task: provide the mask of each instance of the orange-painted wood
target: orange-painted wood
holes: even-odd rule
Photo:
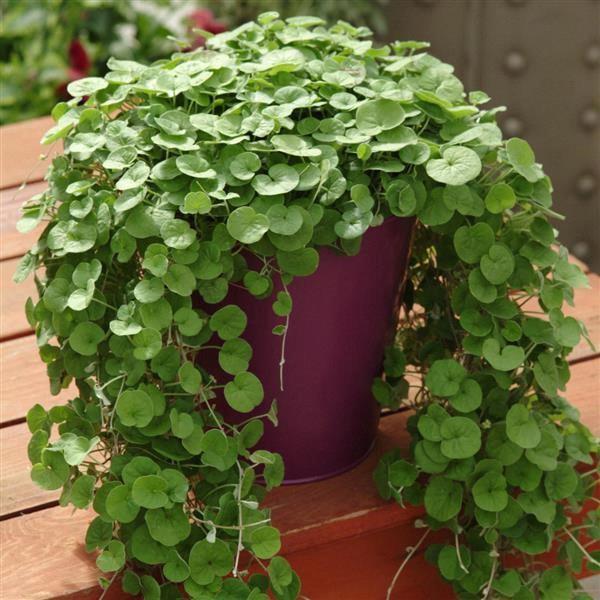
[[[16,228],[16,224],[19,218],[22,205],[34,196],[44,191],[47,187],[47,183],[42,181],[29,184],[23,188],[19,187],[12,187],[0,191],[0,260],[17,257],[22,255],[31,248],[38,238],[43,229],[43,225],[26,234],[18,232]]]
[[[44,176],[52,157],[60,153],[62,149],[62,142],[43,147],[39,142],[45,133],[54,123],[50,117],[42,117],[24,122],[0,127],[0,189],[19,186],[25,181],[32,182],[41,180]],[[48,158],[42,159],[42,154]]]
[[[51,119],[40,119],[0,129],[0,285],[2,290],[0,336],[0,447],[1,454],[0,485],[0,545],[2,552],[0,596],[3,600],[98,599],[101,595],[93,556],[86,554],[82,542],[92,513],[48,506],[57,501],[58,493],[41,491],[30,482],[26,447],[29,435],[23,420],[27,409],[37,401],[48,408],[70,396],[66,391],[56,398],[49,395],[44,365],[38,359],[33,334],[22,313],[26,296],[36,294],[31,280],[17,288],[11,281],[18,259],[34,241],[38,231],[22,236],[14,228],[22,202],[44,189],[43,174],[49,161],[38,161],[39,154],[49,149],[38,144],[39,137],[52,125]],[[314,600],[377,600],[384,597],[391,578],[405,556],[406,548],[420,537],[422,530],[415,529],[414,520],[422,513],[416,508],[401,509],[397,504],[381,502],[372,485],[372,471],[380,454],[393,447],[407,448],[408,440],[405,429],[406,412],[383,417],[376,449],[368,459],[352,471],[326,481],[277,489],[268,495],[268,504],[272,508],[274,524],[283,531],[283,551],[303,579],[303,595]],[[598,435],[600,431],[600,356],[582,343],[573,352],[572,376],[565,395],[580,410],[583,421]],[[422,552],[415,553],[391,595],[394,600],[444,599],[453,597],[449,587],[442,582],[435,569],[425,563]],[[600,277],[591,274],[591,289],[577,291],[575,307],[566,311],[584,321],[595,344],[600,348]],[[112,600],[122,597],[117,586],[102,598]],[[31,183],[22,190],[18,187],[27,178]],[[60,150],[58,143],[51,152]]]

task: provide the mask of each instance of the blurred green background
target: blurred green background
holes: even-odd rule
[[[385,34],[385,21],[381,8],[388,0],[241,0],[0,0],[0,125],[48,114],[56,102],[65,95],[66,83],[80,77],[105,74],[105,62],[110,56],[132,59],[147,63],[175,51],[178,47],[177,40],[194,40],[193,27],[215,33],[233,28],[266,11],[275,10],[285,17],[307,14],[320,16],[331,22],[341,19],[368,25],[379,35]]]
[[[372,28],[378,40],[413,39],[430,41],[432,53],[453,65],[468,90],[483,89],[492,97],[492,103],[509,107],[498,119],[506,135],[528,138],[553,181],[556,209],[568,217],[560,226],[562,240],[575,255],[600,272],[600,0],[0,0],[0,125],[48,114],[55,103],[65,97],[67,82],[80,77],[102,74],[109,55],[149,62],[178,49],[177,40],[187,39],[192,44],[202,43],[191,29],[197,27],[217,34],[254,18],[263,11],[276,10],[284,17],[301,14],[315,14],[331,22],[341,19]]]

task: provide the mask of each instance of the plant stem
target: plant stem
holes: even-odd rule
[[[492,583],[494,579],[499,559],[495,558],[492,567],[489,579],[484,589],[483,588],[483,593],[482,600],[486,600],[489,596],[492,589]]]
[[[108,585],[107,586],[103,591],[101,595],[98,600],[103,600],[105,596],[114,582],[116,578],[119,574],[121,570],[117,570],[113,575],[109,581]]]
[[[589,553],[585,548],[571,532],[565,527],[564,530],[570,538],[584,555],[589,562],[597,567],[600,567],[600,562],[595,559]]]
[[[454,535],[455,541],[456,552],[457,554],[457,559],[460,567],[465,573],[469,573],[468,569],[467,568],[464,564],[461,556],[459,543],[458,536],[457,534]]]
[[[283,376],[283,372],[285,361],[285,351],[286,343],[290,320],[289,312],[286,316],[285,328],[282,339],[281,352],[281,356],[279,365],[280,387],[280,391],[284,390]],[[286,293],[289,294],[287,287],[282,280],[282,285]]]
[[[386,600],[391,600],[391,595],[398,579],[403,570],[410,560],[415,553],[422,544],[430,532],[432,530],[428,528],[422,536],[418,541],[415,546],[411,547],[406,557],[396,572],[387,590]]]

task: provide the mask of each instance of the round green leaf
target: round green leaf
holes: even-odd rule
[[[454,408],[460,412],[467,413],[474,411],[481,405],[482,399],[482,391],[480,385],[473,379],[467,378],[460,383],[459,390],[457,393],[449,397],[449,401],[453,408]]]
[[[501,475],[493,471],[485,474],[477,480],[472,489],[473,497],[476,505],[484,510],[492,512],[498,512],[503,510],[508,505],[508,494],[506,490],[506,479]]]
[[[149,279],[144,279],[137,284],[134,289],[134,297],[141,303],[152,303],[157,301],[164,295],[164,286],[162,281],[157,278],[153,278]]]
[[[317,270],[319,262],[319,253],[313,248],[303,248],[294,251],[288,252],[280,250],[276,253],[277,261],[284,272],[296,276],[307,276],[312,274]]]
[[[104,330],[95,323],[89,321],[78,324],[71,333],[69,337],[69,344],[74,351],[84,356],[91,356],[96,354],[98,346],[105,336]]]
[[[516,404],[511,407],[506,416],[506,430],[509,439],[522,448],[533,448],[538,445],[541,439],[541,432],[537,423],[533,415],[527,407],[522,404]]]
[[[184,582],[190,575],[190,569],[188,565],[178,553],[174,549],[169,555],[168,561],[164,564],[163,569],[164,576],[170,581],[177,583]]]
[[[480,173],[482,166],[480,159],[476,152],[466,147],[452,146],[444,151],[441,158],[437,159],[430,159],[426,164],[426,169],[427,173],[433,180],[450,185],[456,186],[464,184],[476,178]]]
[[[431,393],[435,395],[444,397],[456,395],[460,389],[460,385],[465,378],[467,373],[463,366],[453,359],[436,360],[431,366],[425,378],[425,382]]]
[[[144,475],[136,479],[133,483],[131,494],[134,502],[141,507],[149,509],[154,509],[164,507],[170,500],[165,492],[167,489],[167,482],[161,477],[157,475]]]
[[[244,181],[248,181],[253,178],[255,173],[261,168],[261,161],[257,154],[250,152],[243,152],[238,154],[230,164],[230,172],[238,179]]]
[[[432,477],[425,491],[424,502],[427,513],[432,517],[438,521],[444,522],[449,520],[459,514],[462,504],[463,488],[460,484],[442,476]]]
[[[487,223],[477,223],[472,226],[463,226],[456,230],[454,237],[454,247],[460,259],[470,264],[478,263],[493,245],[495,237],[493,230]]]
[[[144,392],[140,390],[125,390],[119,397],[116,404],[116,412],[123,424],[127,426],[138,427],[144,427],[149,424],[154,415],[153,403],[150,397]]]
[[[486,279],[478,267],[469,273],[468,278],[468,284],[470,293],[478,300],[483,303],[492,303],[497,297],[498,292],[497,288]]]
[[[181,505],[177,504],[171,508],[159,508],[148,510],[144,516],[150,535],[157,541],[166,546],[174,546],[188,538],[191,531],[191,526],[187,516],[184,512]]]
[[[483,202],[473,189],[466,185],[458,186],[446,186],[443,191],[443,200],[446,206],[453,211],[457,211],[463,215],[480,217],[484,212],[484,206]]]
[[[160,351],[162,346],[162,336],[160,332],[154,329],[149,328],[145,328],[133,336],[132,341],[134,347],[133,354],[136,359],[141,360],[146,360],[151,359],[157,355]]]
[[[544,485],[548,498],[555,501],[560,501],[572,495],[576,489],[578,484],[578,477],[573,467],[565,463],[559,463],[555,470],[546,473],[544,477]]]
[[[124,173],[115,185],[116,189],[123,191],[135,189],[139,189],[144,184],[150,173],[150,168],[144,161],[138,161]]]
[[[187,248],[193,243],[196,238],[196,235],[187,222],[179,219],[173,219],[163,223],[160,229],[160,234],[167,246],[176,249],[183,249]]]
[[[98,91],[108,87],[109,83],[104,78],[96,77],[88,77],[75,80],[68,84],[67,91],[73,97],[78,98],[91,95]]]
[[[125,563],[125,547],[123,543],[117,540],[111,540],[107,546],[96,559],[96,564],[102,572],[112,572],[120,570]]]
[[[195,394],[199,392],[202,382],[202,374],[194,365],[191,361],[187,361],[182,364],[178,371],[178,377],[182,388],[187,392],[191,394]]]
[[[504,283],[513,273],[515,265],[515,261],[512,252],[505,246],[501,244],[494,244],[489,248],[488,252],[481,257],[480,264],[481,271],[486,279],[492,284],[497,285]]]
[[[196,191],[186,194],[181,212],[185,214],[209,214],[212,208],[212,202],[209,196],[204,192],[200,191]]]
[[[237,305],[227,305],[214,313],[211,317],[209,323],[210,328],[217,333],[222,340],[230,340],[238,337],[243,333],[246,328],[247,322],[246,314]]]
[[[436,562],[441,573],[446,579],[451,581],[458,580],[465,576],[465,572],[461,566],[461,562],[468,569],[471,562],[471,557],[469,549],[463,546],[459,546],[460,554],[460,563],[456,547],[447,545],[441,549]]]
[[[129,523],[136,519],[139,512],[140,508],[133,500],[129,486],[123,485],[119,485],[111,489],[106,499],[106,511],[111,518],[122,523]]]
[[[485,198],[485,204],[488,211],[494,214],[498,214],[513,207],[516,201],[516,196],[512,187],[505,183],[497,183],[490,188]]]
[[[405,118],[405,113],[400,103],[392,100],[382,99],[365,102],[359,107],[356,113],[356,125],[359,130],[370,135],[376,135],[383,131],[392,129],[402,123]]]
[[[252,348],[244,339],[235,338],[226,341],[219,352],[218,360],[221,367],[225,372],[232,375],[236,375],[248,369],[249,363],[252,356]]]
[[[441,440],[441,450],[444,455],[451,459],[463,459],[468,458],[476,454],[481,446],[481,432],[479,426],[470,419],[463,417],[450,417],[443,421],[440,428]]]
[[[31,472],[31,479],[41,488],[47,490],[53,490],[58,489],[64,485],[69,478],[70,470],[69,466],[61,453],[50,449],[42,450],[41,462],[33,465]]]
[[[230,214],[227,220],[227,230],[233,238],[245,244],[250,244],[258,242],[269,229],[270,223],[267,216],[256,212],[252,207],[244,206],[236,209]]]
[[[534,154],[530,146],[526,141],[519,138],[512,138],[506,142],[506,150],[508,160],[515,170],[518,173],[531,182],[535,182],[543,177],[543,171],[536,165]]]
[[[251,411],[255,408],[262,402],[264,395],[263,387],[261,382],[256,376],[249,372],[237,373],[233,381],[227,383],[224,390],[225,398],[230,406],[239,412],[246,413]]]
[[[280,535],[278,530],[270,526],[262,526],[252,530],[250,534],[250,545],[253,553],[261,559],[268,559],[278,553],[281,547]]]
[[[485,340],[482,347],[483,356],[490,364],[494,368],[501,371],[511,371],[519,367],[523,362],[525,358],[525,354],[522,347],[513,345],[506,345],[501,350],[499,344],[493,337]]]
[[[194,290],[196,285],[196,280],[192,271],[186,265],[176,264],[169,265],[167,273],[164,275],[163,280],[169,290],[181,296],[190,296]]]
[[[230,548],[224,541],[217,539],[214,543],[210,543],[206,540],[202,540],[195,543],[190,552],[188,561],[191,573],[191,577],[198,585],[207,585],[213,582],[216,577],[223,577],[230,573],[233,568],[234,562],[233,554]]]
[[[262,196],[271,196],[281,194],[285,194],[293,190],[298,184],[300,180],[298,172],[293,168],[284,164],[278,164],[270,167],[268,171],[268,175],[262,174],[255,176],[251,183],[253,188]]]
[[[268,209],[267,216],[269,220],[269,227],[271,231],[283,235],[292,235],[300,229],[303,223],[303,214],[301,209],[297,206],[293,205],[288,207],[282,204],[275,204]]]

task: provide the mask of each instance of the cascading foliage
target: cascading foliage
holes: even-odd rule
[[[283,20],[268,12],[254,22],[210,39],[205,49],[180,53],[150,66],[111,58],[107,77],[82,79],[68,86],[74,99],[53,109],[56,124],[45,137],[47,144],[64,138],[64,154],[53,160],[47,190],[27,203],[19,227],[26,231],[46,222],[41,238],[19,265],[18,281],[34,271],[40,299],[28,301],[27,310],[55,394],[75,382],[77,397],[47,411],[37,404],[28,415],[33,480],[47,490],[62,489],[60,504],[96,510],[84,542],[105,575],[104,585],[121,576],[124,591],[151,599],[187,596],[192,598],[291,599],[299,596],[300,580],[279,552],[281,539],[262,503],[267,490],[283,481],[282,457],[259,449],[264,417],[276,421],[276,408],[265,406],[262,416],[227,423],[219,411],[220,401],[245,414],[263,403],[263,385],[248,369],[253,350],[243,338],[247,315],[226,297],[232,285],[270,303],[283,322],[273,333],[283,340],[293,300],[286,290],[273,295],[273,282],[311,274],[318,268],[318,247],[329,246],[351,255],[359,251],[362,233],[388,218],[416,216],[418,223],[397,346],[386,353],[384,376],[373,384],[374,394],[384,406],[412,405],[410,456],[385,455],[374,476],[383,497],[425,506],[424,537],[432,529],[447,529],[449,544],[429,546],[427,553],[461,598],[583,598],[571,576],[583,566],[598,567],[598,556],[585,546],[590,535],[598,535],[597,512],[575,527],[571,518],[593,492],[596,443],[562,395],[569,377],[566,355],[586,334],[582,324],[562,311],[586,279],[558,244],[551,224],[551,185],[525,140],[503,140],[493,111],[479,108],[490,99],[483,92],[466,93],[450,67],[424,52],[425,43],[399,42],[375,49],[368,30],[341,23],[329,28],[312,16]],[[560,540],[560,566],[545,570],[536,557]],[[203,354],[216,350],[225,381],[203,369]]]

